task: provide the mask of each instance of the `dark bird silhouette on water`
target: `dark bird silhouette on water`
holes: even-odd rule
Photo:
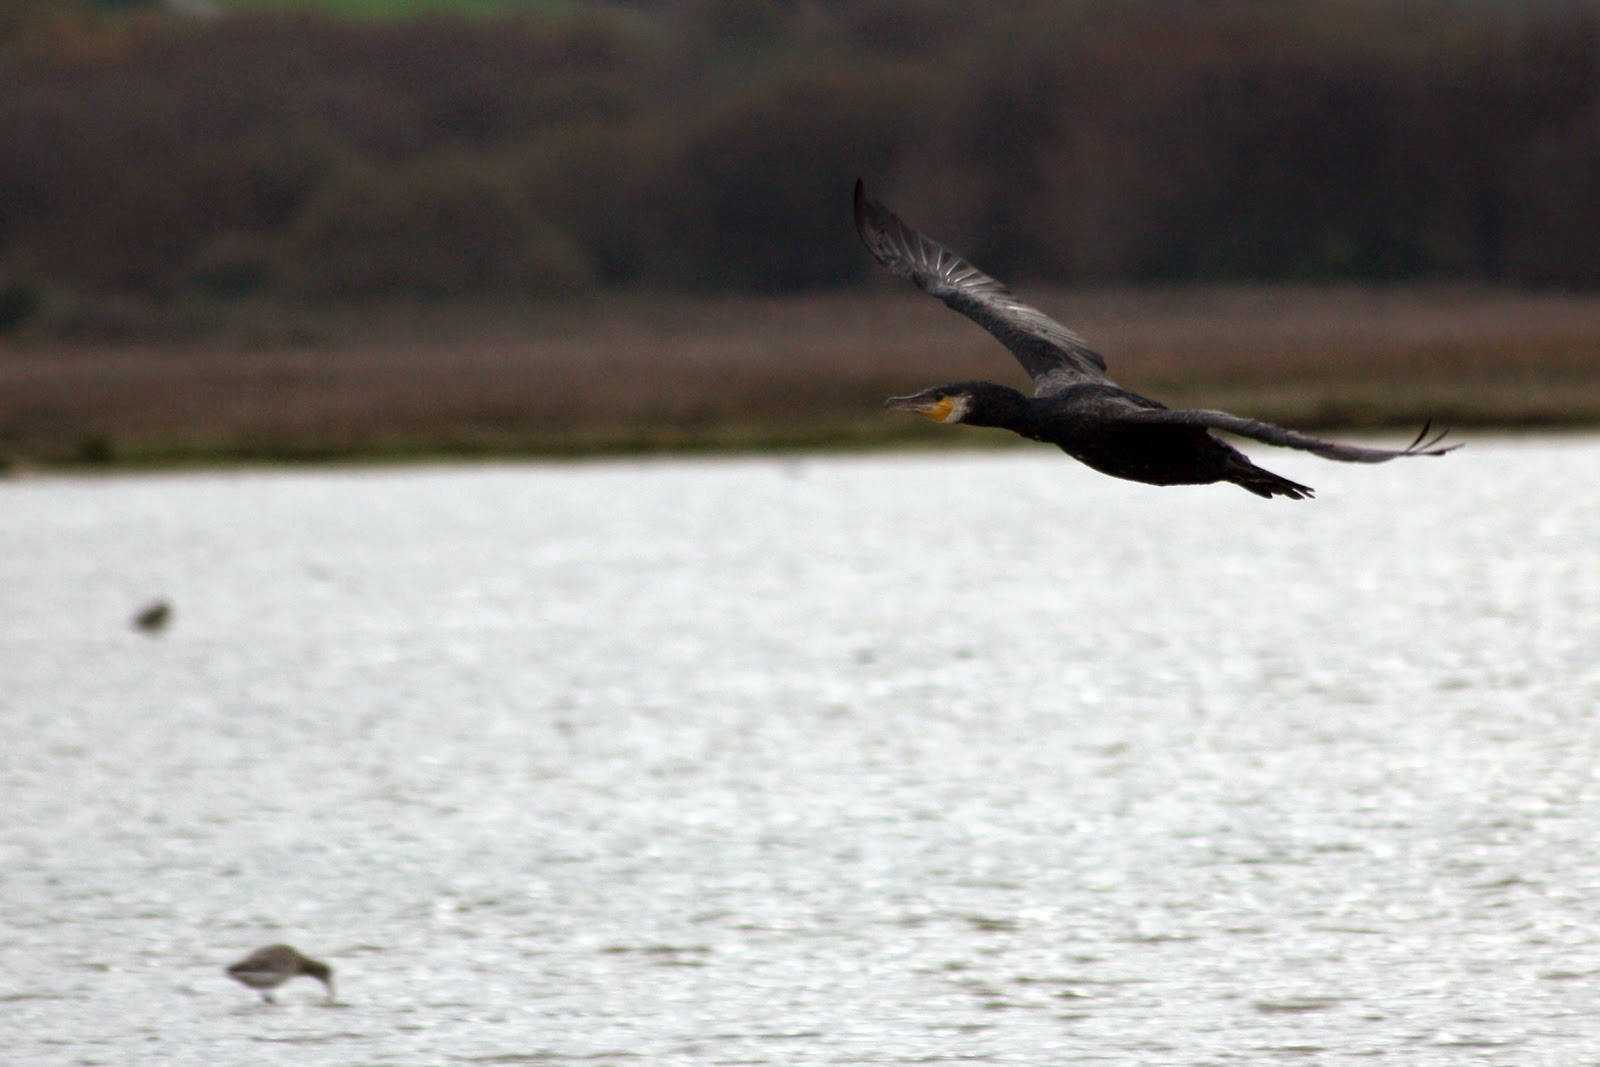
[[[164,631],[171,621],[173,613],[172,605],[167,600],[156,600],[141,608],[133,617],[132,624],[137,630],[154,636]]]
[[[1010,350],[1034,382],[1033,396],[987,381],[958,381],[885,401],[888,407],[918,413],[942,422],[1003,428],[1033,440],[1054,444],[1085,465],[1108,475],[1156,485],[1232,483],[1263,497],[1311,498],[1313,489],[1256,466],[1246,455],[1209,431],[1220,430],[1273,445],[1304,450],[1331,460],[1378,464],[1401,456],[1441,455],[1460,446],[1440,446],[1444,432],[1430,437],[1428,423],[1408,447],[1401,449],[1363,447],[1333,442],[1271,424],[1215,410],[1176,410],[1116,385],[1106,375],[1106,362],[1077,334],[1015,297],[1005,286],[907,224],[879,202],[868,197],[859,179],[854,192],[854,215],[860,238],[880,264],[979,324]]]
[[[323,962],[306,957],[288,944],[274,944],[254,951],[250,955],[226,968],[226,973],[235,980],[251,988],[261,991],[263,1000],[273,1004],[272,990],[297,976],[307,976],[320,981],[326,988],[328,1002],[333,1002],[335,994],[331,967]]]

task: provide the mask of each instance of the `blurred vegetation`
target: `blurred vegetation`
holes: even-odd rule
[[[1252,0],[1035,0],[975,10],[953,0],[706,0],[480,5],[501,17],[370,20],[227,5],[0,0],[0,329],[55,295],[347,298],[567,293],[595,286],[770,291],[856,283],[872,271],[849,226],[849,187],[858,173],[909,216],[1001,276],[1074,282],[1453,278],[1570,287],[1600,286],[1600,6],[1568,2],[1316,0],[1266,5]],[[180,14],[195,7],[231,10],[215,18]]]

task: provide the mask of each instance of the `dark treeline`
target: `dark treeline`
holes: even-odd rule
[[[1572,286],[1600,285],[1600,8],[1593,4],[1359,0],[971,3],[901,0],[792,4],[723,0],[595,5],[545,20],[348,22],[302,16],[183,18],[145,10],[123,15],[11,0],[0,14],[0,273],[10,290],[356,298],[380,294],[554,293],[601,285],[767,290],[850,283],[870,273],[849,226],[849,186],[859,173],[916,220],[997,273],[1074,281],[1451,277]]]

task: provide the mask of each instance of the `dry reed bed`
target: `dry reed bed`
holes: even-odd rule
[[[799,297],[674,299],[626,296],[517,308],[404,307],[361,311],[252,310],[232,313],[198,341],[13,341],[0,352],[0,455],[33,462],[377,456],[420,453],[566,453],[608,449],[850,444],[920,436],[927,426],[879,413],[882,396],[949,379],[981,376],[1023,385],[1022,373],[983,332],[919,294],[897,288]],[[1027,298],[1079,329],[1108,357],[1114,379],[1175,404],[1219,406],[1311,427],[1395,426],[1432,415],[1464,425],[1600,424],[1600,296],[1454,287],[1388,289],[1239,287],[1170,290],[1067,290],[1022,286]]]

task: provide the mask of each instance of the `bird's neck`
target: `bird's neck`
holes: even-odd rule
[[[1005,386],[990,384],[974,397],[974,404],[962,421],[970,425],[1000,428],[1010,430],[1024,436],[1033,436],[1033,405],[1029,398],[1020,392]]]

